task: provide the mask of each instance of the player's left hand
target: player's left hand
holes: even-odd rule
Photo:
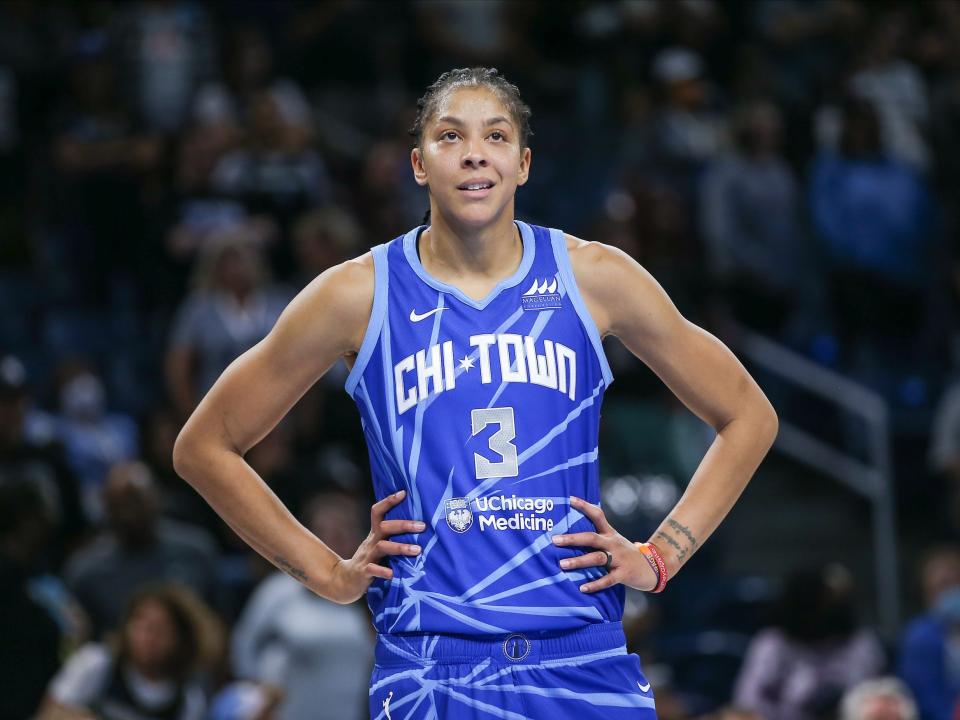
[[[602,578],[580,585],[581,592],[592,593],[621,583],[633,588],[646,591],[652,590],[657,584],[657,575],[635,544],[616,531],[608,522],[601,508],[576,497],[570,497],[570,505],[584,514],[594,525],[597,531],[557,535],[553,537],[554,544],[561,547],[595,548],[596,551],[561,560],[560,565],[565,571],[589,567],[603,567],[607,565],[609,552],[609,570]]]

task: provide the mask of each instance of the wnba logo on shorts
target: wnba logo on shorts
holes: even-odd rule
[[[529,655],[531,648],[531,643],[523,634],[512,634],[505,639],[503,645],[503,651],[506,658],[513,662],[517,662],[523,660]]]
[[[473,515],[466,498],[453,498],[445,501],[446,521],[449,527],[457,533],[464,533],[473,525]]]

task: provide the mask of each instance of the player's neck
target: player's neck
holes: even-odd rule
[[[522,241],[513,220],[513,212],[504,212],[496,222],[482,228],[471,228],[451,224],[439,213],[432,213],[431,226],[421,235],[418,247],[421,263],[430,274],[442,280],[458,277],[470,276],[497,279],[510,276],[517,268],[522,260],[523,250]]]

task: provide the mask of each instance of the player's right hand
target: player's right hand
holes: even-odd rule
[[[402,490],[388,496],[371,506],[371,531],[350,559],[341,559],[334,568],[330,591],[323,594],[335,601],[345,603],[353,602],[361,597],[375,577],[390,580],[393,576],[393,569],[379,564],[382,558],[393,555],[416,556],[422,551],[419,545],[396,542],[386,539],[394,535],[423,532],[426,527],[423,522],[401,519],[385,520],[388,511],[404,500],[407,491]]]

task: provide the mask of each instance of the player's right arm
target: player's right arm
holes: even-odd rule
[[[179,435],[174,448],[174,468],[254,550],[317,593],[337,602],[351,602],[361,596],[374,576],[390,579],[393,571],[377,563],[386,554],[416,555],[420,548],[385,540],[391,535],[423,529],[408,520],[383,520],[387,511],[403,499],[402,491],[375,504],[371,512],[371,532],[352,558],[341,558],[299,523],[244,459],[244,454],[270,432],[304,393],[340,358],[352,360],[361,344],[373,303],[374,275],[372,258],[369,254],[327,270],[307,286],[286,308],[267,337],[234,361],[223,373],[191,415]]]

